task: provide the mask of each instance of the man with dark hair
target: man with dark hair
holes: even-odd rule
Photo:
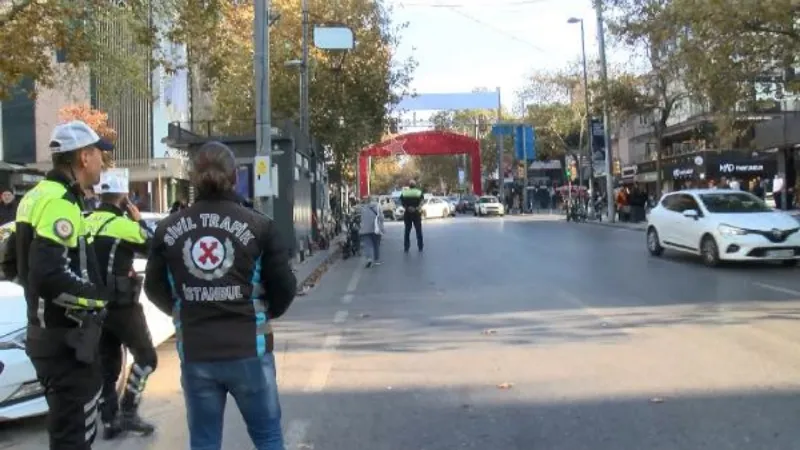
[[[408,252],[410,248],[410,234],[412,226],[415,230],[418,249],[421,253],[423,250],[422,216],[421,206],[424,199],[424,194],[422,190],[417,188],[416,180],[410,180],[408,188],[402,191],[400,195],[401,203],[404,209],[404,251]]]
[[[16,199],[13,193],[10,189],[2,189],[2,193],[0,196],[0,225],[10,222],[15,220],[17,205]]]
[[[104,171],[100,183],[93,188],[101,202],[97,209],[87,217],[86,221],[94,240],[98,262],[112,298],[108,305],[108,312],[100,343],[100,354],[103,366],[103,387],[99,408],[105,439],[113,439],[126,430],[149,436],[156,428],[138,416],[138,409],[147,380],[157,367],[157,354],[152,342],[143,308],[139,302],[142,281],[132,268],[136,253],[147,255],[151,236],[147,223],[142,221],[139,209],[126,197],[129,191],[127,174],[119,170]],[[126,387],[120,403],[116,388],[123,360],[122,345],[131,351],[134,361],[126,377]]]
[[[95,417],[101,386],[101,367],[97,356],[101,319],[108,296],[101,279],[96,258],[82,217],[83,205],[83,190],[98,183],[104,165],[103,152],[113,150],[113,145],[101,139],[84,121],[71,121],[54,128],[50,144],[54,169],[21,199],[17,212],[15,237],[17,278],[24,288],[28,309],[28,321],[26,349],[44,389],[49,411],[48,419],[49,449],[54,450],[90,450],[96,434]]]
[[[296,294],[296,280],[289,263],[289,255],[273,222],[262,214],[243,206],[236,191],[236,163],[232,151],[222,143],[212,142],[202,146],[192,157],[191,181],[198,195],[192,205],[162,220],[156,229],[145,277],[145,289],[150,299],[158,308],[174,317],[177,327],[177,345],[182,364],[181,380],[189,425],[191,450],[217,450],[221,448],[224,410],[227,394],[233,396],[247,425],[248,432],[257,450],[283,450],[277,382],[269,320],[280,317],[288,308]]]

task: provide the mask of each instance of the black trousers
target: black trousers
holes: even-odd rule
[[[73,352],[68,351],[61,355],[44,357],[31,356],[32,363],[36,371],[38,380],[45,389],[45,396],[49,411],[47,422],[50,450],[90,450],[96,434],[97,403],[101,393],[101,366],[98,360],[91,364],[86,364],[76,360]]]
[[[108,423],[116,417],[120,407],[116,386],[122,369],[123,345],[129,349],[135,361],[129,372],[121,404],[122,413],[135,412],[138,408],[147,378],[157,367],[157,354],[153,345],[142,306],[137,303],[132,305],[113,307],[109,309],[100,343],[100,355],[102,363],[102,396],[100,400],[100,412],[102,421]]]
[[[404,213],[404,248],[407,252],[410,248],[410,234],[412,226],[415,230],[418,249],[423,250],[423,243],[422,220],[420,212],[410,213]]]

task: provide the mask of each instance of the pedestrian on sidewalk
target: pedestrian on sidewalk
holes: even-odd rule
[[[223,423],[227,395],[233,396],[247,426],[247,430],[256,450],[284,450],[271,321],[285,314],[296,294],[297,282],[289,263],[289,254],[272,220],[260,213],[244,206],[235,190],[237,165],[233,152],[220,142],[211,142],[202,146],[192,157],[191,181],[198,195],[192,205],[163,219],[156,229],[146,269],[145,289],[151,302],[163,312],[175,318],[178,354],[181,360],[181,383],[186,406],[191,450],[221,450]]]
[[[371,201],[369,197],[365,197],[361,206],[360,214],[361,218],[359,235],[366,260],[367,269],[373,265],[380,265],[380,250],[381,238],[385,231],[384,226],[384,218],[380,207],[377,201]]]

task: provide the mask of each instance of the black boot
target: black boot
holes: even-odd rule
[[[127,412],[122,414],[120,422],[120,426],[123,431],[137,433],[146,436],[154,433],[156,429],[154,425],[145,421],[135,412]]]
[[[114,439],[120,435],[123,430],[119,418],[115,418],[110,421],[102,423],[103,427],[103,440],[110,440]]]

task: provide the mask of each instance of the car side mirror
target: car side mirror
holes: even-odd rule
[[[684,210],[683,215],[684,217],[691,218],[697,220],[699,217],[699,212],[694,209]]]

